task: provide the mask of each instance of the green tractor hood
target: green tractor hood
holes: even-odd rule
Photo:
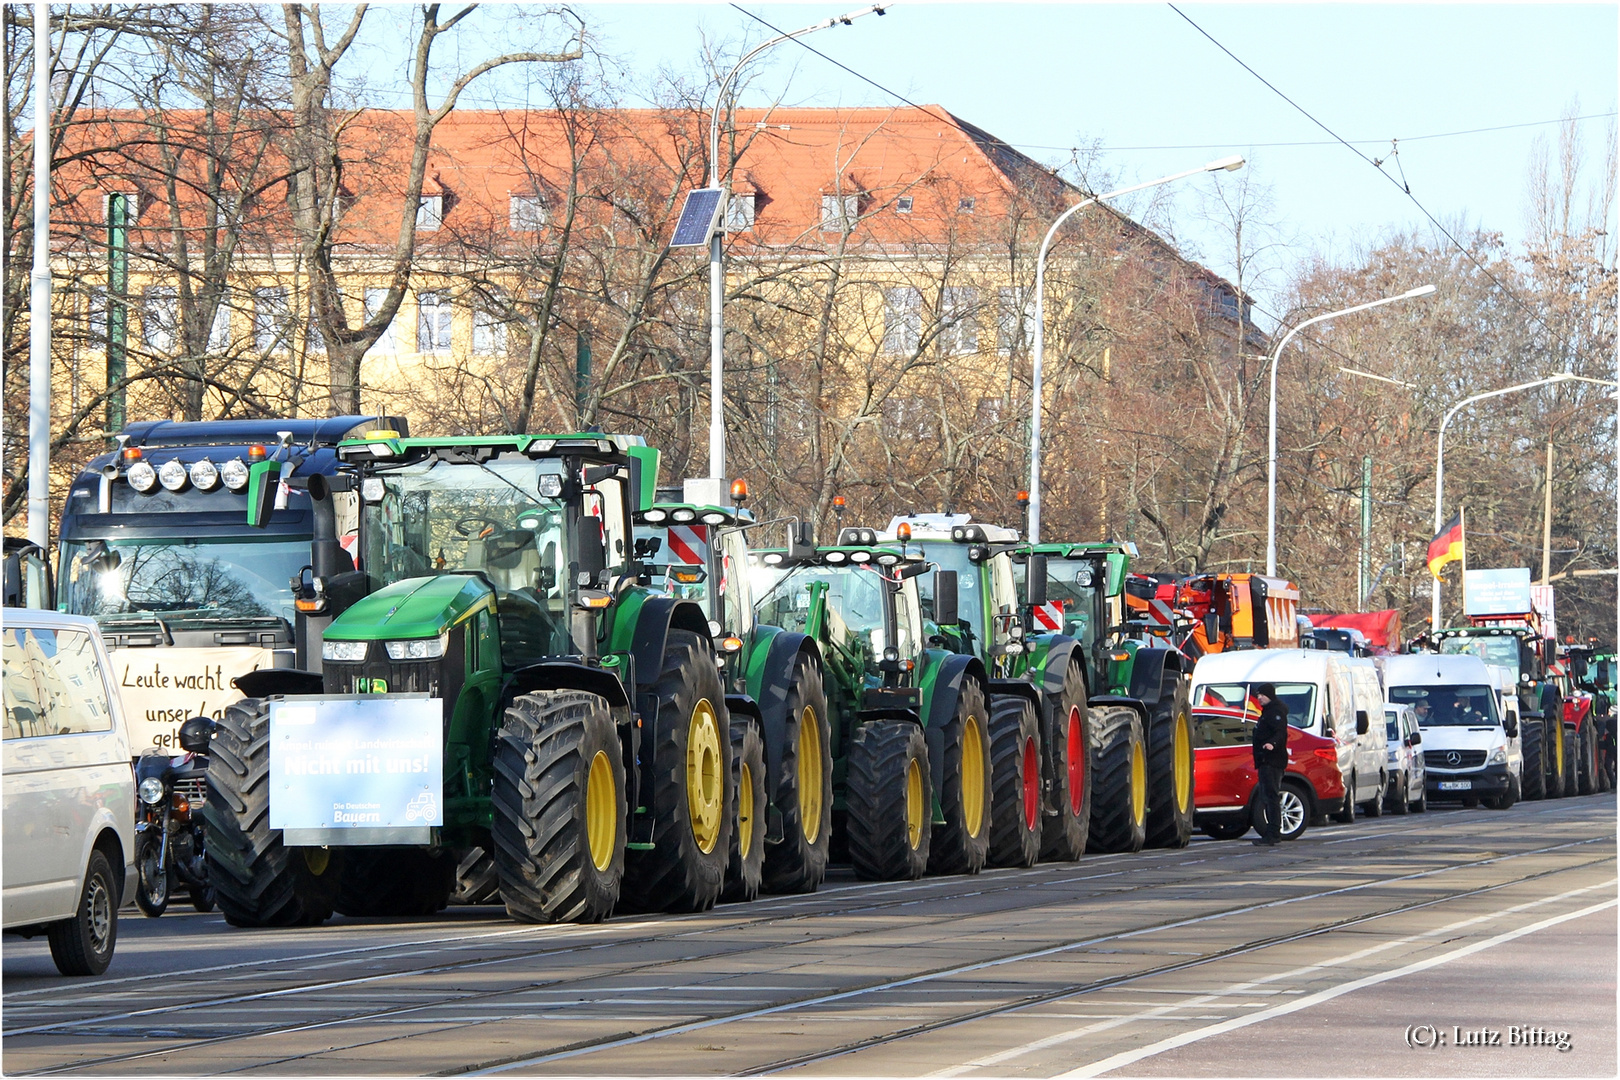
[[[407,579],[391,584],[365,597],[344,611],[324,632],[326,640],[359,641],[431,638],[438,636],[486,606],[493,612],[493,592],[487,584],[476,576],[464,574],[446,574],[441,576]]]

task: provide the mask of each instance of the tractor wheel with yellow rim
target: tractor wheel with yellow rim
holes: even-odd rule
[[[662,670],[653,691],[658,711],[643,726],[642,755],[651,757],[650,790],[643,793],[642,802],[652,817],[650,835],[627,850],[621,908],[628,911],[694,912],[707,910],[718,900],[724,887],[735,815],[733,805],[730,726],[711,642],[691,631],[672,628],[667,633]]]
[[[768,767],[776,770],[771,802],[780,816],[782,837],[766,849],[762,891],[779,894],[814,892],[826,875],[832,832],[832,762],[827,702],[821,665],[809,650],[797,655],[780,722],[767,730],[767,738],[781,738],[780,747],[766,746]]]
[[[758,726],[752,718],[737,716],[731,720],[730,735],[732,755],[731,782],[734,795],[735,817],[732,831],[725,886],[720,899],[729,902],[751,901],[757,897],[761,886],[765,857],[766,798],[764,741]]]
[[[1093,800],[1088,850],[1097,854],[1141,851],[1146,839],[1148,783],[1147,750],[1141,715],[1128,706],[1094,709],[1091,714],[1094,749]]]
[[[325,921],[334,911],[344,860],[342,849],[285,846],[280,831],[269,827],[269,701],[246,698],[227,707],[211,740],[207,778],[208,798],[203,810],[206,827],[205,851],[218,905],[228,924],[241,927],[315,926]]]
[[[927,871],[931,843],[933,792],[928,747],[921,726],[906,720],[868,722],[855,733],[847,757],[846,803],[847,811],[846,837],[852,866],[858,878],[869,880],[917,880]]]
[[[619,899],[624,872],[626,836],[626,799],[622,744],[607,701],[595,694],[570,690],[520,695],[506,710],[495,750],[491,832],[500,896],[512,917],[529,922],[599,922],[611,915]]]
[[[1148,783],[1148,809],[1146,846],[1157,848],[1183,848],[1190,843],[1193,833],[1194,803],[1194,745],[1186,682],[1178,672],[1166,671],[1158,705],[1151,717],[1147,751]]]
[[[943,821],[935,821],[928,871],[935,874],[977,874],[987,862],[991,827],[992,771],[990,756],[989,711],[985,691],[976,678],[965,676],[957,692],[954,711],[944,725],[926,731],[935,787]]]

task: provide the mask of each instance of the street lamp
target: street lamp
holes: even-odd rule
[[[1444,475],[1443,454],[1446,428],[1457,413],[1465,407],[1476,402],[1542,386],[1570,381],[1579,381],[1614,387],[1620,386],[1614,381],[1598,379],[1563,372],[1540,379],[1470,396],[1459,401],[1445,413],[1439,426],[1437,442],[1434,530],[1437,535],[1443,525],[1443,489]],[[1439,629],[1441,614],[1441,583],[1437,578],[1433,584],[1431,611],[1431,629]]]
[[[1038,253],[1035,288],[1035,320],[1032,365],[1032,415],[1030,444],[1029,521],[1029,538],[1031,543],[1039,543],[1041,504],[1040,479],[1041,413],[1043,382],[1044,326],[1044,270],[1048,251],[1058,230],[1067,219],[1083,208],[1127,194],[1162,185],[1190,176],[1213,171],[1236,171],[1245,165],[1243,156],[1235,155],[1205,164],[1200,167],[1120,189],[1083,200],[1065,210],[1051,225],[1044,238]]]
[[[724,277],[722,248],[727,199],[722,195],[717,225],[710,240],[709,264],[711,333],[710,349],[711,371],[710,479],[717,482],[725,478],[725,431],[723,417],[723,329]],[[873,13],[882,16],[887,5],[875,4],[865,9],[825,20],[798,30],[768,39],[745,54],[720,83],[711,117],[709,146],[710,160],[709,188],[716,189],[721,186],[719,151],[720,116],[727,89],[741,69],[752,59],[777,44],[837,25],[849,25],[854,19]]]
[[[1306,327],[1342,316],[1356,313],[1403,300],[1413,299],[1435,293],[1435,285],[1428,284],[1398,295],[1327,313],[1306,320],[1290,330],[1272,352],[1270,359],[1270,400],[1269,404],[1267,576],[1276,576],[1276,489],[1277,451],[1277,368],[1281,353],[1291,339]]]

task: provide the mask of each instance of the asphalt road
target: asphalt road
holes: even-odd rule
[[[942,1076],[1355,1075],[1616,1075],[1616,799],[1611,795],[1522,804],[1506,812],[1447,810],[1317,829],[1276,850],[1200,839],[1189,848],[899,884],[834,879],[817,894],[724,906],[699,916],[619,918],[597,927],[516,925],[498,908],[456,908],[434,918],[392,922],[342,919],[304,931],[244,931],[178,908],[156,921],[126,911],[113,969],[99,980],[57,977],[43,940],[4,939],[2,1067],[6,1073],[181,1074],[757,1074]]]

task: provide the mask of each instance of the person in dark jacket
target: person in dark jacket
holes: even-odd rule
[[[1258,776],[1256,795],[1258,839],[1252,842],[1257,846],[1277,846],[1281,840],[1281,781],[1287,765],[1288,710],[1285,704],[1277,700],[1275,686],[1269,682],[1253,686],[1251,694],[1261,707],[1253,738],[1253,756]]]

